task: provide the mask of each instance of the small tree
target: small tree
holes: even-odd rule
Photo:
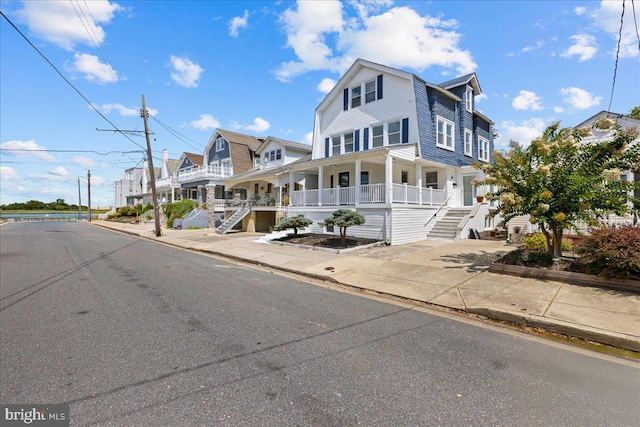
[[[546,238],[547,251],[558,257],[562,254],[563,229],[575,226],[580,220],[594,226],[598,223],[597,219],[609,213],[623,214],[631,208],[628,201],[639,202],[630,195],[631,189],[640,189],[640,182],[629,182],[619,179],[622,171],[638,169],[640,160],[640,144],[634,142],[638,134],[636,129],[622,130],[615,124],[615,132],[611,141],[580,143],[581,139],[589,134],[589,129],[559,128],[559,123],[555,123],[546,129],[541,137],[536,139],[526,148],[515,142],[510,143],[511,149],[506,155],[494,151],[494,164],[476,165],[488,175],[476,185],[497,185],[497,192],[486,197],[499,201],[497,208],[507,221],[518,215],[530,215],[530,222],[539,225]]]
[[[340,234],[342,246],[346,246],[346,232],[348,227],[363,225],[366,221],[365,217],[358,213],[358,212],[347,209],[338,209],[333,212],[331,217],[326,218],[318,224],[321,226],[336,226],[340,228]]]
[[[314,222],[307,218],[300,216],[291,217],[283,220],[281,220],[279,224],[273,227],[273,230],[278,231],[283,231],[287,229],[294,229],[294,235],[297,236],[298,230],[296,229],[306,227],[312,224]]]

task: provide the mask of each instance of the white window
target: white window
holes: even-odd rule
[[[344,135],[344,152],[346,153],[350,153],[354,151],[354,136],[353,132]]]
[[[426,188],[430,188],[437,189],[438,187],[438,176],[437,171],[432,171],[434,172],[426,172],[425,175],[425,180],[424,187]]]
[[[486,139],[481,137],[478,137],[478,143],[479,151],[478,156],[479,160],[487,162],[489,162],[489,140]]]
[[[467,156],[472,156],[472,146],[473,136],[471,131],[466,129],[465,129],[464,150],[464,154]]]
[[[224,150],[225,146],[224,143],[225,141],[223,137],[220,137],[216,139],[215,146],[215,150],[216,152]]]
[[[471,113],[473,112],[473,91],[472,87],[468,86],[467,85],[465,96],[466,106],[466,110]]]
[[[353,87],[351,90],[351,106],[352,108],[359,107],[361,104],[361,88],[362,87],[358,86],[357,87]]]
[[[365,83],[365,102],[368,103],[372,102],[376,100],[376,81],[375,79],[373,80]]]
[[[382,147],[383,145],[383,135],[384,127],[385,126],[381,125],[380,126],[376,126],[372,127],[372,147]]]
[[[340,155],[341,141],[341,136],[336,136],[332,137],[332,151],[331,156],[336,156]]]
[[[437,117],[437,146],[449,150],[454,151],[453,136],[453,132],[454,126],[453,122],[440,117]]]
[[[401,128],[400,121],[396,122],[392,122],[388,124],[388,143],[389,145],[398,144],[401,142]]]
[[[282,151],[281,149],[277,149],[276,152],[276,160],[281,160],[282,158]]]

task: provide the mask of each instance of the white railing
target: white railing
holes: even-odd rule
[[[192,181],[196,179],[211,178],[218,178],[229,177],[233,175],[233,168],[220,166],[209,165],[207,166],[194,166],[179,170],[178,175],[178,182],[183,182]]]
[[[367,185],[362,185],[360,189],[360,203],[386,203],[386,197],[385,184],[369,184]]]
[[[356,192],[357,188],[355,187],[340,187],[336,188],[293,191],[290,198],[290,202],[291,206],[313,206],[324,205],[328,206],[349,205],[356,205]],[[417,205],[439,205],[445,202],[447,193],[443,190],[439,190],[428,188],[423,188],[401,184],[393,184],[393,190],[392,199],[393,203],[399,203]],[[386,186],[383,182],[382,184],[371,184],[359,186],[359,203],[368,204],[382,204],[387,203],[387,197]]]
[[[170,176],[172,177],[157,180],[156,183],[156,187],[168,187],[173,184],[175,184],[174,185],[178,183],[178,178],[175,176]]]

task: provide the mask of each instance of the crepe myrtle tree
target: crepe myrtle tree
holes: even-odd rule
[[[623,171],[637,171],[640,167],[640,143],[636,140],[639,132],[634,128],[623,130],[612,120],[610,126],[614,128],[613,136],[607,141],[580,143],[583,137],[590,135],[590,129],[560,128],[557,122],[548,127],[540,137],[534,140],[525,148],[517,142],[510,142],[510,150],[505,154],[495,151],[493,164],[474,165],[485,172],[485,179],[475,181],[474,185],[494,185],[497,190],[486,195],[488,199],[498,201],[497,210],[508,221],[515,216],[530,215],[530,222],[539,225],[546,239],[546,249],[556,257],[561,257],[563,230],[583,221],[592,226],[599,225],[598,219],[610,213],[623,215],[640,201],[634,198],[632,190],[640,188],[640,182],[628,182],[619,178]]]
[[[310,225],[314,222],[307,218],[300,216],[291,217],[283,220],[281,220],[279,224],[273,227],[273,231],[283,231],[287,229],[294,229],[294,236],[297,236],[298,232],[298,228],[303,228]]]
[[[355,211],[348,209],[338,209],[332,212],[332,216],[324,219],[323,221],[318,223],[321,226],[335,226],[339,227],[342,246],[346,246],[346,232],[348,227],[363,225],[366,220],[364,216]]]

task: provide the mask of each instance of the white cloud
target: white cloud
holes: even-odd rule
[[[523,145],[527,145],[534,139],[541,136],[546,127],[545,121],[541,118],[533,118],[529,120],[519,121],[504,121],[497,127],[499,136],[495,143],[497,148],[507,148],[510,140],[516,141],[522,143]]]
[[[75,156],[71,159],[74,164],[83,168],[87,168],[96,165],[96,162],[92,159],[82,156]]]
[[[205,130],[219,128],[220,126],[219,121],[210,115],[206,114],[199,115],[200,119],[191,121],[190,124],[193,127],[200,130]]]
[[[79,43],[94,47],[94,40],[99,44],[103,43],[106,35],[105,30],[98,24],[109,24],[117,12],[127,10],[117,4],[106,1],[93,0],[89,2],[43,1],[23,1],[24,8],[16,12],[19,19],[27,24],[31,33],[60,47],[67,50],[71,50]],[[78,15],[92,17],[83,23]]]
[[[229,32],[230,36],[234,37],[238,37],[238,30],[242,28],[246,28],[248,24],[248,20],[249,14],[248,10],[245,10],[243,17],[235,17],[230,21],[229,26]]]
[[[564,101],[571,106],[576,109],[581,110],[590,108],[599,104],[602,98],[594,95],[580,88],[574,87],[568,88],[562,88],[559,93],[564,97]]]
[[[483,93],[474,97],[474,101],[477,103],[479,103],[486,99],[488,99],[488,95],[487,95]]]
[[[34,180],[40,181],[44,181],[63,182],[69,180],[69,178],[65,176],[58,175],[50,173],[46,174],[31,174],[27,175],[27,178]],[[92,186],[93,184],[93,176],[92,178]],[[39,190],[41,192],[46,190]]]
[[[6,166],[0,166],[0,181],[5,182],[5,181],[18,180],[19,178],[18,174],[17,173],[13,168]]]
[[[610,52],[615,55],[620,28],[620,22],[622,11],[622,1],[606,1],[602,0],[598,6],[588,11],[589,15],[596,27],[603,31],[611,36],[612,43]],[[620,58],[631,57],[636,57],[640,55],[635,30],[634,20],[634,15],[630,13],[625,13],[624,21],[622,29],[622,36],[620,42]],[[583,14],[587,12],[582,11]]]
[[[55,168],[50,170],[49,173],[52,175],[63,177],[69,176],[67,171],[64,167],[60,166],[58,166]]]
[[[570,37],[570,38],[574,43],[571,47],[562,53],[561,56],[569,58],[573,56],[579,56],[579,63],[593,58],[598,50],[594,36],[586,34],[578,34]]]
[[[53,156],[44,151],[45,147],[38,145],[32,140],[26,141],[15,140],[0,144],[0,149],[9,150],[5,152],[16,157],[27,158],[36,158],[50,162],[54,160]]]
[[[332,90],[336,83],[336,81],[330,78],[325,78],[318,84],[317,88],[320,92],[324,93],[328,93]]]
[[[91,82],[102,84],[117,82],[119,79],[116,71],[108,64],[101,63],[98,57],[90,54],[80,54],[76,53],[74,56],[75,60],[73,66],[66,68],[70,71],[79,72],[83,74],[85,79]]]
[[[189,58],[183,57],[179,57],[172,55],[170,58],[172,68],[171,77],[178,85],[186,87],[198,87],[198,81],[205,70],[197,64],[192,62]]]
[[[310,133],[305,134],[301,142],[302,143],[306,144],[311,145],[313,141],[313,132],[308,132]]]
[[[259,117],[254,118],[254,124],[252,125],[245,126],[245,129],[260,133],[260,132],[264,132],[269,129],[271,125],[270,124],[269,122]]]
[[[553,109],[554,112],[557,113],[563,113],[565,111],[563,107],[559,106],[554,106]]]
[[[584,14],[586,12],[586,8],[584,7],[576,7],[574,10],[575,14],[579,16]]]
[[[531,51],[539,49],[544,46],[545,42],[542,40],[538,40],[535,45],[532,45],[526,46],[520,51],[524,53]]]
[[[379,14],[370,14],[391,4],[385,1],[369,5],[363,2],[353,3],[359,15],[344,21],[343,3],[336,1],[327,2],[299,1],[296,9],[289,8],[280,16],[287,36],[287,46],[293,48],[298,60],[282,63],[276,71],[276,77],[282,81],[289,81],[294,77],[313,70],[325,70],[342,73],[355,59],[359,57],[396,67],[408,67],[420,70],[436,65],[454,69],[459,73],[467,73],[475,70],[477,66],[469,52],[458,48],[462,36],[453,30],[458,23],[454,20],[445,20],[427,15],[422,16],[409,7],[395,7]],[[336,39],[331,48],[328,40]]]
[[[103,104],[101,108],[105,114],[109,114],[114,110],[118,112],[122,116],[135,116],[140,115],[140,109],[136,107],[126,107],[118,102],[114,104]]]
[[[534,111],[544,109],[540,104],[540,97],[533,92],[525,90],[520,90],[519,95],[513,99],[512,104],[513,108],[517,110],[529,110]]]

